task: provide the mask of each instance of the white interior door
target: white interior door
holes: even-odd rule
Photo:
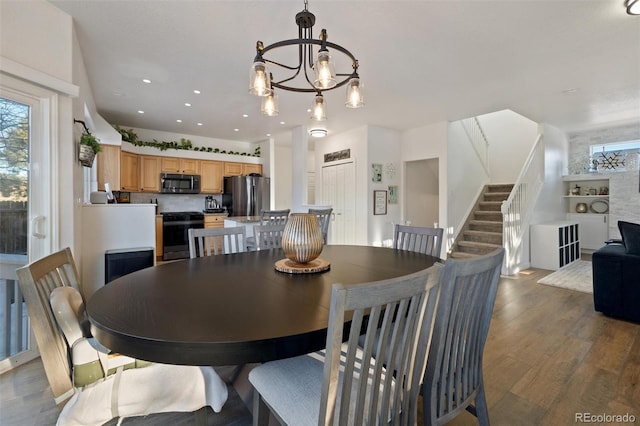
[[[332,206],[333,210],[331,223],[329,229],[329,234],[328,243],[333,244],[354,244],[355,240],[355,167],[353,162],[322,167],[322,204]]]

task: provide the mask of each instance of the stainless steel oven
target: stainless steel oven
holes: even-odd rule
[[[204,214],[200,212],[171,212],[169,213],[163,213],[163,260],[169,260],[189,258],[188,235],[188,229],[193,228],[204,228]]]

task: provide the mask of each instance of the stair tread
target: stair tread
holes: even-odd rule
[[[469,224],[478,225],[489,225],[502,224],[502,221],[481,220],[476,219],[473,219],[469,221]]]
[[[497,244],[495,244],[487,243],[463,240],[458,242],[458,245],[471,247],[472,246],[477,247],[481,247],[494,248],[501,247],[501,245]]]
[[[465,230],[462,232],[476,235],[486,235],[497,236],[501,236],[504,234],[501,232],[487,231],[469,230]]]
[[[466,252],[454,251],[449,253],[448,254],[448,258],[470,258],[479,256],[480,255]]]

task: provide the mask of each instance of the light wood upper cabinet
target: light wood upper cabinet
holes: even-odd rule
[[[242,174],[242,163],[225,162],[224,165],[224,176],[241,176]]]
[[[162,157],[162,172],[167,173],[195,174],[200,174],[200,160],[186,158],[166,157]]]
[[[244,163],[242,164],[243,168],[243,175],[248,175],[252,173],[255,173],[262,174],[262,165],[260,164],[252,164]]]
[[[212,161],[200,160],[201,184],[201,193],[222,193],[223,189],[223,180],[224,162]]]
[[[135,192],[139,191],[139,156],[133,153],[121,151],[120,156],[120,190],[125,191]]]
[[[103,191],[105,190],[105,183],[109,183],[111,190],[120,190],[121,186],[120,166],[121,164],[120,158],[121,150],[120,146],[114,145],[108,145],[102,144],[102,151],[97,154],[97,172],[98,190]]]
[[[160,186],[161,161],[162,157],[141,155],[139,156],[140,178],[140,186],[139,190],[143,192],[159,192]]]
[[[260,164],[243,163],[229,162],[224,162],[224,176],[239,176],[248,175],[251,173],[257,173],[262,174],[262,165]]]

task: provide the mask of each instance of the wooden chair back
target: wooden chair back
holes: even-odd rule
[[[74,391],[71,379],[71,366],[66,343],[56,321],[50,302],[50,294],[55,288],[69,286],[81,292],[79,285],[78,273],[70,249],[66,248],[16,270],[21,290],[27,306],[28,313],[41,357],[47,378],[52,390],[56,404],[60,405],[73,395]]]
[[[371,283],[346,285],[333,284],[327,340],[327,350],[324,367],[319,424],[386,424],[388,419],[392,419],[391,424],[416,424],[418,397],[431,336],[440,287],[438,277],[441,266],[437,265],[428,269],[406,276]],[[376,355],[388,360],[387,365],[396,365],[395,371],[387,370],[381,362],[376,362]],[[345,322],[351,318],[349,337],[345,345]],[[365,328],[363,348],[358,345],[360,333]],[[337,406],[350,408],[336,411]],[[340,369],[344,370],[339,381]]]
[[[486,255],[468,259],[447,259],[441,276],[442,294],[436,316],[436,321],[423,384],[424,425],[438,425],[447,423],[465,409],[478,417],[480,425],[488,425],[489,421],[484,390],[482,371],[483,353],[495,300],[504,254],[504,248],[499,248]]]
[[[286,224],[291,209],[285,209],[283,210],[262,210],[260,216],[261,214],[261,220],[260,224],[265,225],[269,224],[271,225],[282,224]]]
[[[263,250],[282,247],[282,237],[285,226],[285,224],[277,224],[273,225],[254,225],[254,231],[255,241],[257,250]]]
[[[246,231],[244,226],[220,228],[192,228],[188,230],[188,234],[190,258],[204,257],[214,255],[246,252]]]
[[[397,249],[418,252],[436,257],[440,257],[444,229],[440,228],[420,227],[395,224],[394,230],[393,247]]]
[[[323,209],[317,209],[309,208],[308,212],[314,214],[318,217],[319,222],[325,245],[327,242],[328,230],[331,218],[333,208]]]

